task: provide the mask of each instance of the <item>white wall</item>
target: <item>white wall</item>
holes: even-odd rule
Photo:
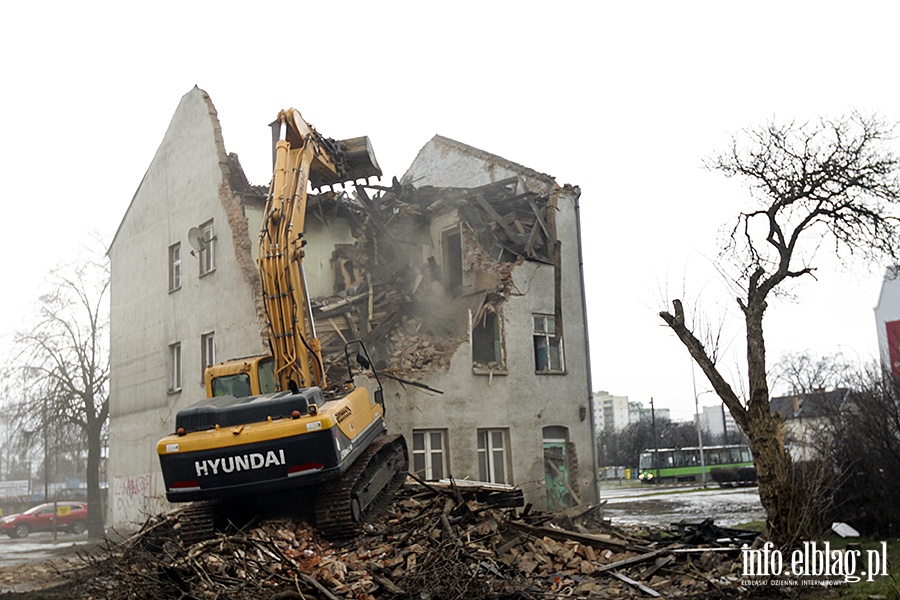
[[[173,430],[176,411],[206,396],[202,380],[200,335],[215,332],[217,360],[263,351],[254,296],[246,270],[241,270],[236,255],[246,244],[235,245],[232,228],[243,216],[235,198],[222,188],[227,162],[215,110],[205,93],[196,87],[182,98],[159,148],[124,217],[111,248],[111,354],[109,500],[110,526],[121,527],[142,518],[146,509],[162,504],[163,493],[155,442]],[[216,230],[216,270],[200,278],[198,258],[190,255],[188,230],[212,219]],[[182,257],[182,288],[171,293],[168,288],[168,247],[181,241]],[[179,341],[182,346],[182,391],[169,393],[169,345]],[[247,236],[246,221],[240,235]]]

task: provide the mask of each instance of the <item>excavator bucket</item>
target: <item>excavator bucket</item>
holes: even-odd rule
[[[337,144],[344,157],[347,181],[354,181],[365,180],[373,176],[382,177],[382,172],[378,164],[370,141],[367,136],[363,136],[339,141]]]
[[[325,186],[330,186],[363,180],[367,181],[369,177],[382,175],[368,137],[364,136],[341,141],[329,140],[328,148],[338,169],[337,175],[323,164],[314,161],[311,167],[309,180],[313,189],[319,189]]]

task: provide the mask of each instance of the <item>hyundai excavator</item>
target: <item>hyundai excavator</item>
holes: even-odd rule
[[[289,494],[301,488],[313,499],[316,528],[328,538],[350,537],[359,532],[362,524],[380,510],[406,478],[409,454],[403,436],[386,434],[384,396],[377,373],[372,370],[377,388],[373,394],[353,381],[353,358],[366,370],[372,365],[362,341],[349,341],[344,351],[349,377],[345,383],[328,384],[303,268],[307,189],[343,184],[382,175],[367,137],[337,141],[321,136],[294,108],[280,112],[273,127],[274,167],[259,238],[258,267],[270,355],[234,360],[208,368],[206,376],[208,398],[176,413],[175,432],[159,441],[157,448],[168,501],[175,503],[194,502],[187,511],[187,529],[201,532],[211,528],[215,511],[226,505],[238,505],[288,490]]]

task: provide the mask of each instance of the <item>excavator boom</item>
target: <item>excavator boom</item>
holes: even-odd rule
[[[282,390],[312,386],[326,387],[325,372],[314,324],[303,267],[305,222],[308,188],[310,184],[316,188],[382,175],[367,137],[340,142],[322,137],[294,108],[280,112],[272,127],[277,134],[274,149],[274,170],[259,240],[259,257],[258,266],[269,335],[270,350],[275,361],[276,378]]]

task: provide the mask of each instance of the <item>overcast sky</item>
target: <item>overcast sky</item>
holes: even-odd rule
[[[227,151],[238,153],[251,183],[269,182],[269,123],[281,108],[296,107],[325,135],[338,139],[368,134],[386,176],[400,175],[434,133],[449,137],[580,186],[586,284],[594,388],[671,409],[676,417],[688,418],[694,403],[690,360],[678,341],[662,325],[656,313],[673,297],[700,303],[713,320],[737,318],[735,303],[714,268],[719,230],[746,205],[747,193],[738,183],[702,169],[702,159],[727,145],[732,134],[772,118],[805,120],[860,110],[898,119],[896,28],[900,9],[890,2],[758,2],[452,2],[204,2],[6,2],[0,10],[4,92],[0,104],[0,153],[6,201],[0,234],[7,283],[0,328],[6,334],[22,326],[49,270],[89,243],[92,230],[109,242],[161,140],[180,98],[196,84],[209,93],[218,111]],[[840,352],[863,362],[877,355],[874,318],[883,265],[858,266],[852,272],[828,268],[796,290],[796,302],[773,302],[767,320],[770,358],[789,351]],[[742,347],[739,329],[728,328],[728,364],[738,364]],[[701,405],[716,403],[699,371],[697,385]]]

